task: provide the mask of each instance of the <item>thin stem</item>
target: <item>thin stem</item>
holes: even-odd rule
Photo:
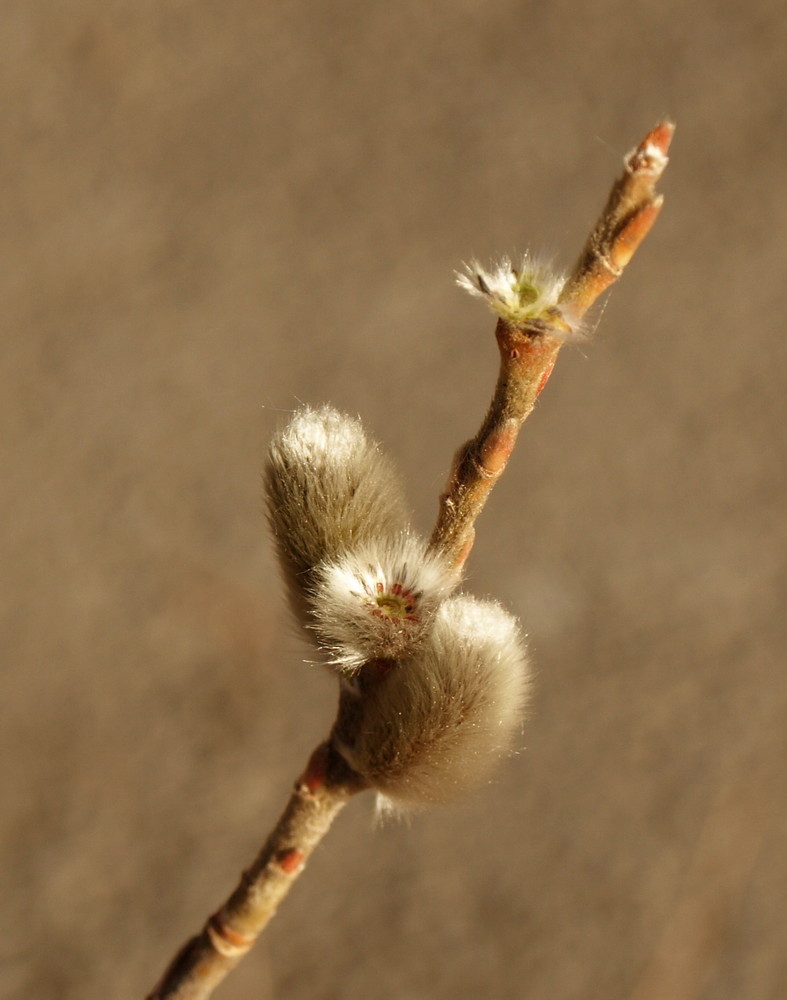
[[[431,548],[444,554],[455,567],[461,568],[470,553],[474,538],[474,525],[495,483],[502,475],[522,424],[531,412],[552,371],[567,330],[571,330],[601,293],[619,277],[658,216],[663,200],[654,188],[667,163],[667,152],[675,126],[666,121],[656,126],[624,160],[624,172],[613,186],[604,209],[559,297],[559,307],[548,316],[517,325],[501,318],[497,323],[496,336],[502,362],[492,402],[479,432],[457,451],[446,490],[441,497],[437,522],[430,541]]]
[[[497,322],[496,335],[501,357],[500,371],[492,402],[478,434],[458,449],[447,487],[440,499],[439,515],[429,546],[442,553],[456,568],[461,567],[471,550],[474,538],[474,524],[495,484],[503,473],[522,424],[531,411],[553,368],[562,341],[541,321],[535,321],[526,327],[514,327],[501,319]]]
[[[334,818],[353,794],[366,786],[357,774],[351,771],[329,743],[323,743],[314,752],[304,773],[296,783],[285,811],[254,862],[243,874],[237,887],[221,908],[209,918],[201,932],[189,940],[178,953],[147,1000],[207,1000],[215,988],[252,946],[303,869],[307,859],[329,828]]]

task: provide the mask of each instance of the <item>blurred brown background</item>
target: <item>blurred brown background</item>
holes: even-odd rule
[[[663,217],[611,298],[593,339],[566,351],[480,524],[467,587],[503,599],[529,630],[538,682],[525,747],[480,794],[401,824],[373,830],[371,795],[350,805],[254,952],[220,991],[225,1000],[497,997],[536,1000],[783,1000],[787,993],[785,490],[786,29],[782,4],[733,0],[568,3],[456,0],[423,3],[78,0],[63,4],[4,3],[0,38],[2,365],[1,411],[2,902],[0,996],[41,1000],[142,998],[172,952],[226,894],[277,816],[295,776],[332,721],[335,693],[287,622],[261,511],[259,473],[267,438],[298,402],[329,402],[362,416],[407,472],[417,524],[428,531],[453,449],[479,425],[497,369],[492,317],[452,285],[460,261],[533,247],[571,265],[627,150],[665,113],[678,120]]]

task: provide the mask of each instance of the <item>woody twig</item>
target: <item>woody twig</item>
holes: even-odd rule
[[[656,126],[624,160],[624,173],[614,184],[602,214],[584,246],[573,271],[563,285],[526,261],[519,270],[506,261],[491,275],[475,265],[459,281],[473,293],[484,297],[499,317],[495,332],[502,362],[491,406],[477,435],[458,450],[446,492],[441,496],[438,520],[430,542],[433,548],[447,554],[454,564],[461,567],[472,548],[475,522],[493,487],[503,473],[521,427],[551,375],[561,346],[580,326],[582,318],[601,293],[617,280],[656,220],[664,200],[654,189],[668,161],[667,154],[675,126],[665,121]]]

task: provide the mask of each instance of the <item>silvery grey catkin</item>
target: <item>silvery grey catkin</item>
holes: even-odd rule
[[[359,421],[326,406],[299,410],[271,444],[265,471],[265,487],[269,520],[293,610],[342,681],[342,696],[332,742],[351,768],[379,793],[382,809],[406,808],[450,799],[486,777],[497,759],[507,751],[521,721],[528,684],[525,646],[516,620],[496,603],[454,593],[458,574],[409,529],[401,483],[390,462],[366,435]]]
[[[370,665],[382,673],[374,684],[360,687],[357,723],[353,726],[354,743],[341,745],[346,760],[382,795],[381,808],[403,808],[452,799],[486,778],[499,757],[509,750],[512,736],[521,724],[527,680],[524,646],[515,619],[497,604],[462,594],[443,601],[427,640],[415,653],[392,664]]]
[[[321,563],[371,541],[394,537],[407,529],[407,516],[402,483],[391,462],[366,435],[359,420],[343,415],[329,405],[318,409],[304,408],[296,412],[287,425],[272,439],[264,472],[264,483],[269,521],[292,607],[298,621],[308,627],[311,623],[305,596],[315,586],[315,571]]]

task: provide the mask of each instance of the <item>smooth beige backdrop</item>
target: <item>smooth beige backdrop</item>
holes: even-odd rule
[[[528,629],[538,680],[522,750],[481,793],[398,826],[373,829],[371,796],[349,806],[253,954],[220,991],[224,1000],[454,1000],[457,996],[542,1000],[783,1000],[787,993],[787,722],[785,517],[787,133],[784,8],[773,0],[594,2],[137,0],[9,1],[0,18],[0,280],[2,365],[0,515],[2,905],[0,909],[0,996],[30,1000],[141,999],[172,952],[232,887],[285,801],[290,783],[332,721],[335,691],[288,625],[261,511],[259,473],[267,437],[299,402],[328,402],[361,415],[405,470],[417,524],[428,531],[453,449],[479,425],[497,368],[491,316],[452,285],[461,260],[533,248],[570,265],[627,150],[665,113],[678,120],[663,217],[606,306],[590,341],[567,349],[481,522],[466,586],[505,601]]]

